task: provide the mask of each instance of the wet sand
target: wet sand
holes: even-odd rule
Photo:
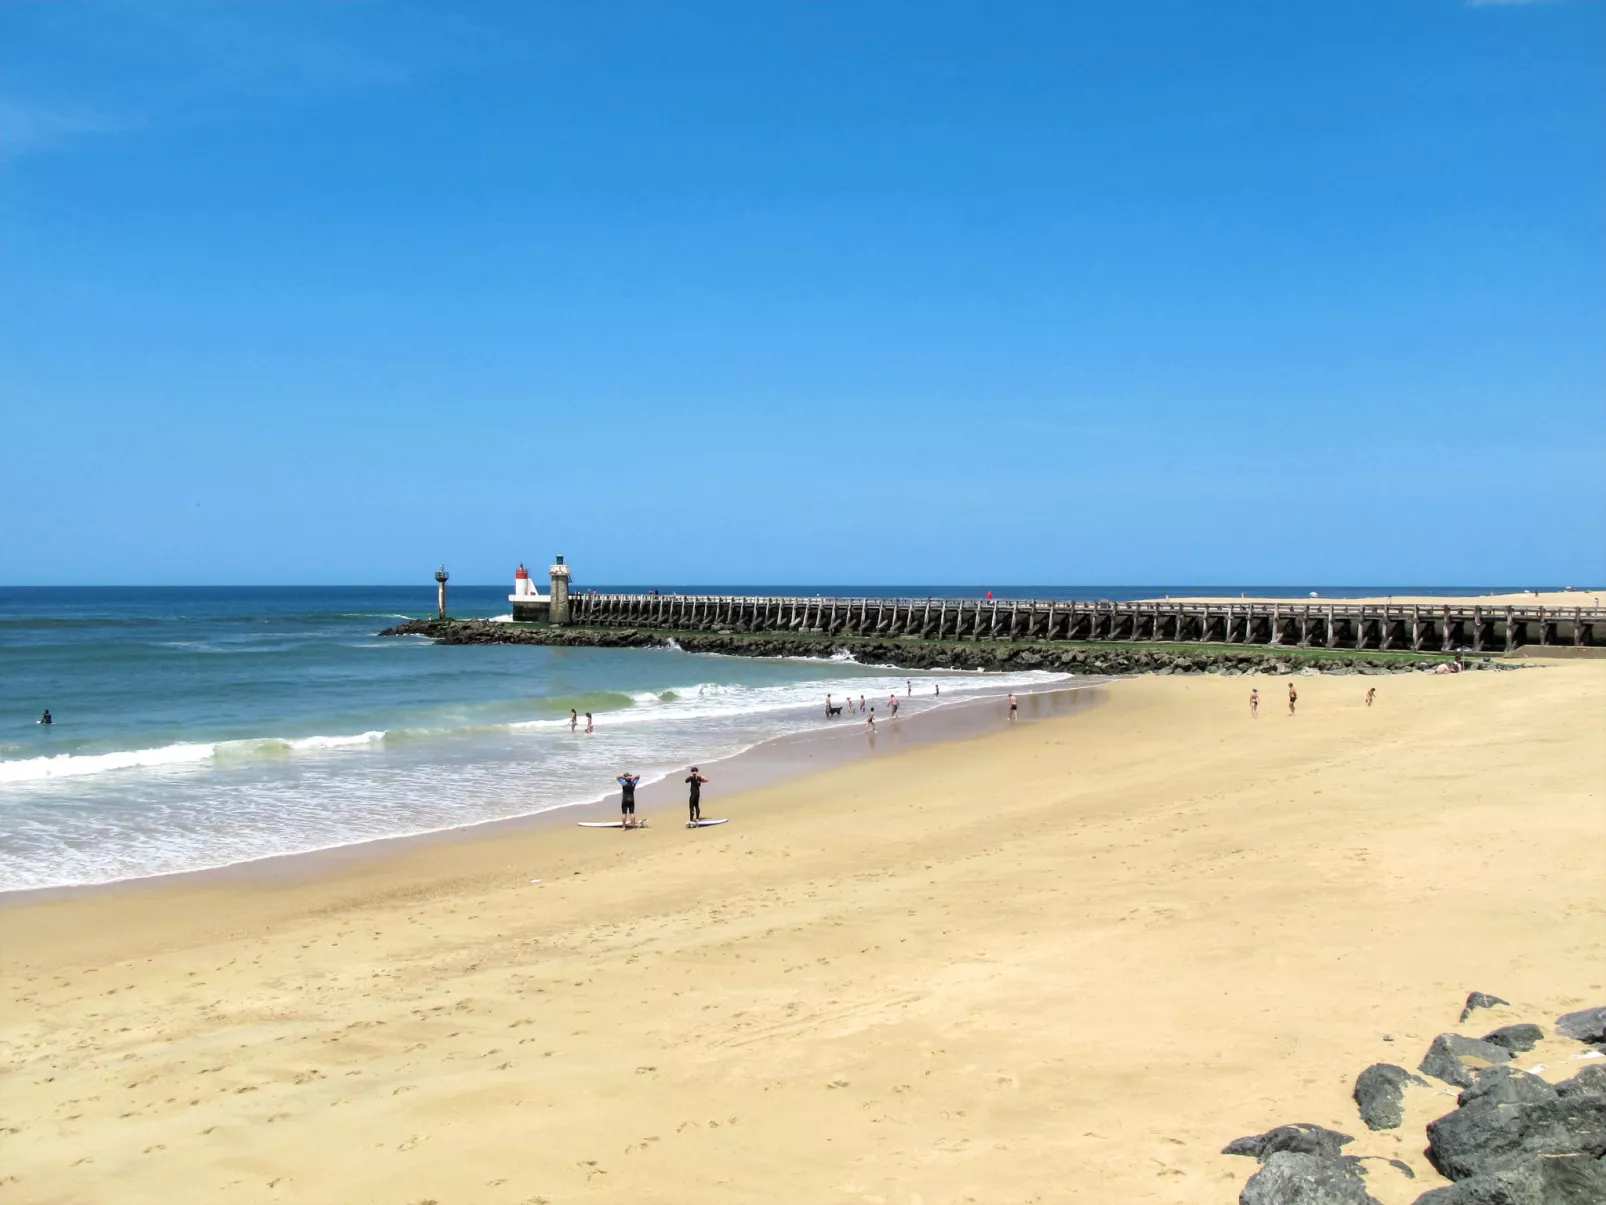
[[[1440,1181],[1421,1157],[1421,1129],[1371,1135],[1355,1119],[1349,1085],[1374,1060],[1414,1064],[1474,988],[1504,995],[1516,1007],[1474,1017],[1464,1033],[1606,1000],[1606,666],[1581,661],[1518,673],[1299,678],[1299,715],[1286,716],[1284,680],[1172,676],[1112,684],[1102,704],[966,740],[921,745],[728,795],[710,788],[704,814],[731,817],[722,828],[686,831],[679,796],[634,834],[550,826],[411,845],[319,874],[179,882],[7,906],[0,914],[1,1200],[36,1202],[278,1201],[395,1203],[715,1201],[1050,1202],[1231,1200],[1254,1164],[1215,1153],[1228,1138],[1301,1119],[1361,1135],[1351,1151],[1402,1158],[1418,1175],[1374,1174],[1371,1192],[1401,1205]],[[1454,1104],[1427,1093],[1406,1103],[1418,1122]],[[1251,684],[1265,696],[1258,721],[1246,715]]]

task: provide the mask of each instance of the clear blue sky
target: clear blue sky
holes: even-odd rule
[[[562,550],[585,581],[915,583],[1599,583],[1606,578],[1606,5],[1591,0],[1027,3],[0,3],[0,584],[426,582],[441,559],[460,581],[499,581]]]

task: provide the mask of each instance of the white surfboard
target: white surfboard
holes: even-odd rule
[[[638,821],[635,825],[627,826],[622,821],[599,822],[577,822],[579,827],[600,828],[613,828],[617,829],[626,827],[641,828],[647,827],[647,821]]]
[[[696,821],[688,821],[686,826],[695,828],[713,826],[728,823],[728,819],[722,818],[720,819],[703,819]]]

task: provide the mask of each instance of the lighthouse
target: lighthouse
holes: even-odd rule
[[[560,554],[550,568],[551,595],[540,595],[525,565],[521,563],[514,574],[514,591],[508,597],[512,607],[512,619],[517,622],[567,624],[570,618],[569,587],[569,568]]]

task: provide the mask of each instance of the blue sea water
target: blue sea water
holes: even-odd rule
[[[697,656],[674,650],[557,649],[534,646],[436,646],[421,638],[380,638],[379,629],[434,609],[433,582],[424,587],[0,589],[0,890],[96,883],[211,867],[520,815],[604,797],[624,769],[655,779],[692,761],[711,761],[776,737],[822,725],[824,695],[882,698],[916,678],[910,712],[953,702],[990,692],[1040,687],[1054,675],[913,674],[838,661]],[[506,615],[509,586],[453,587],[451,611],[461,617]],[[569,731],[569,708],[597,716],[594,736]],[[47,707],[57,721],[47,728],[35,722]]]

